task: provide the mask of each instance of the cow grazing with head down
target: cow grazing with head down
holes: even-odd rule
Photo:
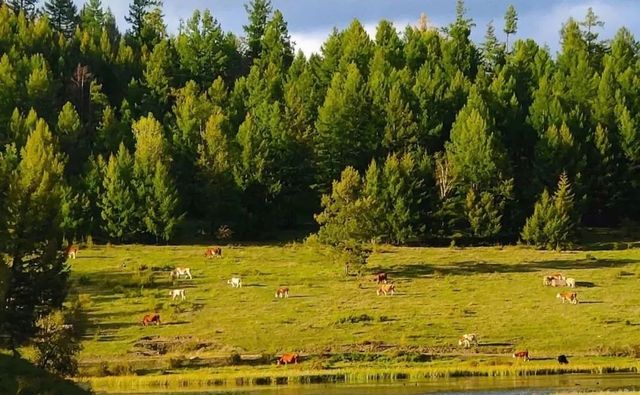
[[[181,300],[185,300],[185,290],[183,289],[174,289],[169,292],[169,296],[171,296],[173,301],[174,300],[177,298],[180,298]]]
[[[161,324],[160,319],[160,315],[156,313],[152,314],[148,314],[144,316],[142,322],[143,326],[152,325],[152,324],[159,325]]]
[[[516,352],[513,354],[513,358],[525,360],[523,361],[529,361],[530,359],[529,355],[528,350],[523,351]]]
[[[186,278],[192,279],[192,276],[189,268],[176,267],[175,269],[171,271],[171,278],[174,279],[178,279],[182,277],[183,276]]]
[[[564,291],[565,292],[561,292],[556,295],[557,298],[562,300],[563,305],[564,304],[565,300],[572,304],[576,304],[578,303],[577,294],[576,292]]]
[[[65,251],[67,258],[76,259],[78,250],[80,249],[76,246],[71,244],[65,249]]]
[[[299,356],[297,353],[286,353],[277,359],[277,364],[278,366],[282,364],[286,365],[290,363],[298,364]]]
[[[478,338],[476,334],[474,333],[470,333],[472,334],[464,334],[460,337],[458,342],[459,346],[463,346],[465,348],[469,348],[473,345],[478,345]]]
[[[564,355],[559,355],[557,358],[558,362],[562,365],[563,364],[567,364],[569,363],[568,358]]]
[[[242,286],[242,282],[240,277],[232,277],[231,279],[226,282],[231,285],[232,285],[233,288],[241,288]]]
[[[289,288],[287,287],[281,287],[277,289],[275,295],[276,298],[288,298],[289,294]]]
[[[387,273],[383,272],[379,272],[374,275],[373,281],[377,282],[379,284],[384,283],[385,285],[388,281],[388,278]]]
[[[394,295],[395,291],[395,284],[390,283],[386,283],[384,284],[380,284],[376,292],[378,296],[382,295],[386,295],[391,294],[389,295]]]
[[[210,247],[212,248],[208,248],[205,252],[205,257],[207,258],[211,258],[216,257],[221,258],[222,256],[222,249],[219,247]]]

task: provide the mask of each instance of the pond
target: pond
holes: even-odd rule
[[[420,395],[436,393],[448,394],[469,393],[476,395],[494,394],[498,395],[509,394],[546,394],[562,392],[621,391],[640,391],[640,374],[605,374],[601,375],[585,374],[566,374],[568,375],[515,377],[482,377],[435,379],[418,383],[357,385],[336,384],[318,385],[270,387],[256,387],[192,392],[172,393],[153,392],[154,395],[202,395],[225,394],[260,395]]]

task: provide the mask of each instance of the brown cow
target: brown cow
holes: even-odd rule
[[[68,259],[69,258],[76,259],[77,253],[79,249],[77,246],[71,244],[66,248],[65,252]]]
[[[278,298],[288,298],[289,294],[289,288],[287,287],[281,287],[279,288],[278,288],[275,294],[275,297]]]
[[[296,353],[286,353],[281,356],[281,357],[277,359],[277,364],[278,366],[282,364],[286,365],[290,363],[294,363],[297,364],[299,359],[299,355]]]
[[[381,284],[378,288],[377,292],[376,290],[378,296],[382,294],[387,295],[387,294],[394,295],[395,291],[395,284]]]
[[[208,248],[205,252],[205,257],[208,258],[218,257],[221,258],[222,256],[222,249],[219,247],[211,247],[213,248]]]
[[[142,322],[143,326],[145,326],[153,324],[160,325],[161,323],[160,319],[160,315],[156,313],[152,314],[148,314],[144,316]]]
[[[376,274],[375,273],[373,281],[377,282],[379,284],[384,283],[385,285],[388,281],[388,278],[387,273],[383,272],[380,272]]]
[[[524,361],[528,361],[530,360],[528,350],[524,350],[526,351],[522,351],[516,352],[513,354],[513,358],[519,359],[523,359]]]
[[[576,292],[565,291],[557,294],[557,298],[562,300],[563,305],[565,301],[567,301],[572,304],[576,304],[578,303],[577,294]]]

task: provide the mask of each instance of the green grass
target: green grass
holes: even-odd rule
[[[213,377],[273,377],[272,367],[227,365],[266,365],[276,353],[295,351],[307,356],[300,366],[280,368],[295,377],[314,377],[319,370],[328,374],[343,369],[360,378],[355,372],[371,370],[373,375],[395,368],[414,377],[477,371],[482,374],[524,374],[528,372],[555,373],[559,366],[551,358],[563,353],[572,356],[569,368],[595,372],[608,369],[637,370],[638,364],[631,358],[640,356],[640,250],[558,252],[547,252],[518,247],[451,248],[378,248],[361,276],[345,276],[343,268],[326,253],[304,245],[225,247],[223,259],[204,259],[204,246],[155,247],[139,246],[104,246],[81,250],[72,264],[73,291],[88,301],[88,329],[80,358],[84,373],[93,376],[106,374],[147,375],[137,381],[209,379]],[[578,305],[563,304],[555,298],[558,289],[542,286],[542,275],[559,271],[578,280]],[[369,273],[384,269],[396,284],[398,293],[393,296],[377,296]],[[152,271],[152,267],[188,266],[195,278],[171,283],[168,272]],[[461,350],[457,345],[458,335],[477,332],[481,346],[471,350]],[[135,345],[146,336],[160,336],[162,355],[150,355],[150,349]],[[158,327],[142,327],[141,317],[158,308],[164,324]],[[524,367],[509,356],[515,350],[528,349],[534,359]],[[186,288],[187,301],[173,304],[167,293],[173,288]],[[292,295],[287,299],[274,299],[275,290],[278,286],[289,286]],[[225,281],[233,275],[241,275],[244,284],[242,289],[232,289]],[[94,384],[121,382],[138,385],[121,377],[96,379]],[[159,378],[161,372],[172,374]],[[149,268],[141,272],[141,264]]]

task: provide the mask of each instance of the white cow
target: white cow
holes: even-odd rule
[[[576,280],[573,278],[567,278],[565,281],[567,286],[573,288],[575,288],[576,284]]]
[[[465,334],[460,337],[458,343],[460,346],[464,346],[466,348],[470,348],[472,344],[473,345],[478,345],[478,341],[477,336],[474,332],[470,334]]]
[[[231,279],[226,282],[231,285],[232,285],[233,288],[238,288],[242,287],[242,282],[240,277],[232,277]]]
[[[179,279],[182,275],[186,278],[192,279],[192,276],[189,268],[176,267],[171,273],[171,278],[174,279]]]
[[[174,289],[169,292],[169,294],[172,298],[172,300],[174,300],[179,297],[182,301],[183,300],[185,299],[185,290],[183,289]]]

